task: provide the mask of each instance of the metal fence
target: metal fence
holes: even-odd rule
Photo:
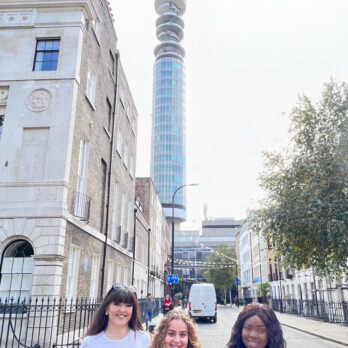
[[[93,316],[101,302],[87,299],[76,299],[76,301],[70,301],[53,298],[40,299],[36,298],[25,301],[20,302],[13,299],[5,302],[0,302],[0,347],[23,348],[49,348],[70,347],[75,348],[80,347],[81,340]],[[158,315],[161,309],[162,299],[156,299],[156,308],[154,312],[154,316]],[[142,316],[145,299],[139,300],[140,313]],[[143,315],[141,319],[144,323]]]
[[[321,320],[328,322],[335,323],[339,323],[343,324],[348,325],[348,302],[346,301],[337,302],[320,300],[310,299],[303,300],[293,299],[270,299],[270,305],[273,310],[286,313],[302,316],[315,318]]]

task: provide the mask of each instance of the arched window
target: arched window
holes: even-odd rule
[[[26,240],[16,240],[8,245],[3,252],[1,260],[0,273],[0,299],[2,303],[12,298],[15,302],[29,299],[32,282],[32,276],[34,265],[33,257],[34,253],[33,247]]]

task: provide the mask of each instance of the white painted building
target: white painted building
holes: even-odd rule
[[[240,288],[241,290],[240,297],[251,297],[251,290],[253,275],[253,269],[251,259],[251,245],[250,241],[251,237],[251,232],[248,227],[248,223],[245,223],[241,228],[239,235],[239,253],[240,275],[241,284]]]

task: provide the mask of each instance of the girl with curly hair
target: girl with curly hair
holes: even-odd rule
[[[233,328],[230,340],[227,344],[227,348],[286,348],[286,343],[283,337],[281,326],[273,310],[267,305],[256,303],[252,303],[245,306],[245,308],[241,311]]]
[[[200,348],[196,331],[193,321],[189,317],[186,313],[178,309],[174,309],[169,312],[165,315],[157,326],[152,341],[150,348],[168,348],[172,346],[180,346],[180,348]]]

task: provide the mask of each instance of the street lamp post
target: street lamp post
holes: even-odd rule
[[[174,199],[177,192],[181,189],[186,186],[198,186],[198,184],[186,184],[178,187],[174,192],[172,196],[172,236],[171,255],[171,274],[174,274]]]

